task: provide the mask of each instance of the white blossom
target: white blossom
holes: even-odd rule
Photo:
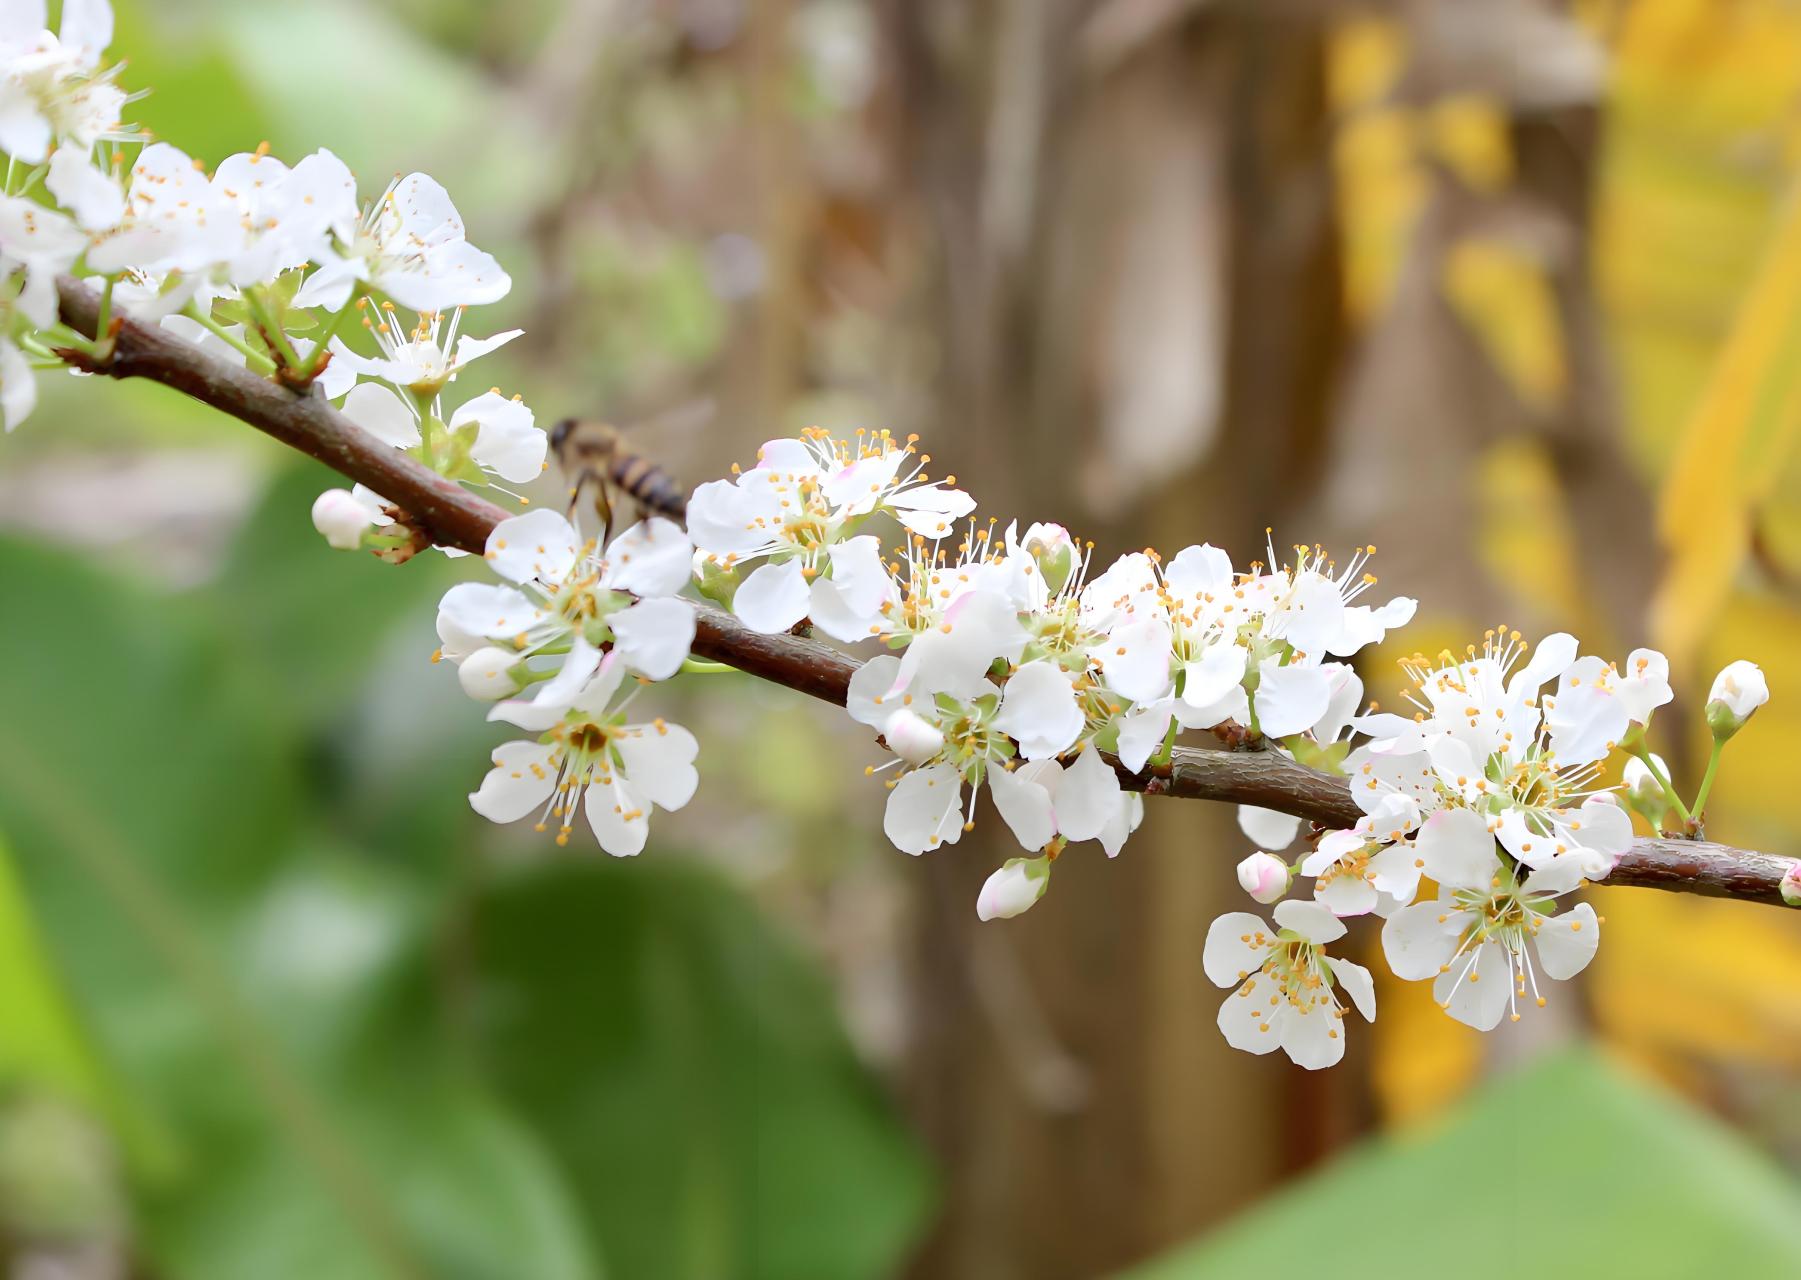
[[[988,877],[979,893],[976,911],[981,921],[1011,918],[1024,913],[1042,897],[1048,885],[1052,863],[1048,857],[1030,858],[1017,857],[1010,859]]]
[[[59,140],[86,149],[119,131],[126,95],[113,81],[115,69],[101,69],[100,60],[113,35],[113,16],[107,0],[64,0],[60,32],[47,31],[44,0],[8,0],[0,6],[0,149],[21,163],[33,165],[43,162]]]
[[[505,742],[492,753],[493,766],[469,801],[477,812],[497,823],[510,823],[537,812],[536,831],[547,831],[552,820],[558,824],[557,844],[567,844],[577,812],[584,814],[601,848],[615,856],[632,856],[644,849],[652,806],[672,811],[684,806],[696,790],[698,744],[686,729],[660,719],[637,723],[627,722],[626,707],[633,695],[616,698],[627,667],[620,655],[608,653],[582,687],[553,709],[530,703],[499,703],[490,718],[507,720],[543,734],[539,739]]]
[[[1221,1006],[1217,1022],[1229,1045],[1258,1055],[1280,1048],[1299,1066],[1314,1070],[1334,1065],[1344,1055],[1343,1023],[1346,1010],[1338,995],[1341,988],[1367,1021],[1375,1018],[1374,984],[1367,970],[1352,962],[1326,955],[1325,946],[1346,934],[1345,926],[1326,908],[1304,900],[1287,900],[1274,906],[1275,929],[1253,914],[1236,912],[1217,917],[1209,929],[1203,953],[1203,968],[1217,986],[1238,988]]]
[[[1729,664],[1719,672],[1712,684],[1706,709],[1708,721],[1718,739],[1724,740],[1737,732],[1757,710],[1770,700],[1768,686],[1760,667],[1748,661],[1738,660]]]
[[[1583,970],[1597,951],[1600,920],[1585,902],[1562,914],[1553,914],[1556,899],[1581,885],[1581,867],[1566,858],[1530,871],[1501,860],[1493,839],[1479,822],[1445,827],[1446,838],[1421,847],[1425,873],[1440,885],[1440,898],[1407,906],[1385,922],[1381,941],[1394,974],[1406,980],[1434,980],[1433,997],[1456,1019],[1483,1030],[1493,1029],[1506,1013],[1518,1021],[1520,1000],[1546,1003],[1539,979],[1564,980]]]
[[[606,645],[631,670],[653,680],[666,679],[680,669],[695,630],[692,605],[674,596],[686,582],[692,549],[681,529],[659,517],[625,529],[602,553],[582,538],[559,512],[540,510],[499,522],[488,538],[485,555],[488,565],[511,586],[467,582],[451,588],[440,603],[440,634],[476,637],[514,650],[522,662],[545,657],[555,664],[526,700],[543,707],[556,707],[582,688],[601,664]]]
[[[444,187],[426,174],[416,172],[395,180],[365,211],[355,226],[339,228],[330,247],[318,252],[318,267],[295,297],[295,306],[341,310],[359,280],[386,295],[396,304],[424,314],[495,302],[506,296],[512,282],[492,256],[467,242],[462,220]]]

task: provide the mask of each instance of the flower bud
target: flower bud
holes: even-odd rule
[[[1801,861],[1791,863],[1780,884],[1780,893],[1784,903],[1792,907],[1801,907]]]
[[[1668,809],[1668,800],[1663,788],[1642,759],[1635,756],[1628,759],[1623,772],[1624,796],[1631,808],[1642,814],[1655,826],[1659,826]],[[1663,759],[1655,753],[1650,753],[1650,759],[1665,778],[1669,776],[1668,768]]]
[[[1051,863],[1048,857],[1029,858],[1018,857],[1010,859],[988,877],[978,895],[977,914],[981,921],[1011,918],[1024,913],[1042,897],[1048,885]]]
[[[890,750],[908,762],[917,765],[926,763],[936,757],[944,747],[944,738],[942,732],[915,712],[903,708],[888,718],[883,729],[883,736]]]
[[[1037,565],[1048,590],[1053,594],[1059,592],[1068,581],[1076,566],[1077,554],[1074,540],[1063,526],[1052,523],[1035,523],[1026,530],[1021,546]]]
[[[1290,885],[1291,869],[1285,862],[1269,853],[1258,851],[1245,858],[1237,865],[1237,874],[1240,885],[1255,901],[1264,904],[1274,903],[1284,897]]]
[[[479,701],[497,701],[514,695],[521,687],[512,670],[518,662],[517,655],[499,647],[489,646],[479,649],[465,658],[458,667],[458,678],[467,696]]]
[[[361,546],[364,533],[376,524],[375,514],[347,490],[334,488],[322,492],[312,506],[312,522],[331,547],[342,550],[358,550]]]
[[[1724,741],[1741,729],[1754,712],[1769,700],[1768,686],[1761,669],[1750,661],[1740,660],[1729,664],[1715,677],[1706,708],[1707,721],[1717,740]]]

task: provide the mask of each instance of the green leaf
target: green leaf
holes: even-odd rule
[[[920,1159],[845,1043],[819,976],[774,937],[742,899],[714,877],[672,864],[664,856],[651,863],[566,864],[514,878],[486,895],[473,931],[482,944],[479,1041],[484,1062],[507,1096],[534,1119],[567,1168],[619,1275],[676,1279],[724,1276],[835,1280],[892,1273],[926,1206],[926,1186]]]
[[[1801,1189],[1739,1137],[1711,1118],[1592,1051],[1576,1050],[1546,1057],[1493,1084],[1444,1122],[1374,1141],[1196,1244],[1130,1273],[1137,1280],[1316,1279],[1324,1273],[1343,1278],[1509,1280],[1528,1274],[1682,1280],[1705,1275],[1786,1276],[1801,1274]]]

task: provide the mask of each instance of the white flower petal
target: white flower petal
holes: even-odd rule
[[[1029,775],[1024,767],[1013,771],[997,768],[988,773],[988,782],[996,808],[1023,848],[1036,852],[1049,843],[1056,833],[1052,802],[1052,790],[1041,781],[1043,774]],[[1038,765],[1060,773],[1062,768],[1054,761],[1043,761]]]
[[[560,584],[577,562],[584,544],[582,537],[561,513],[544,507],[525,514],[501,521],[491,532],[487,540],[485,556],[490,567],[503,578],[520,583],[536,580],[552,586]]]
[[[752,630],[771,634],[786,631],[806,617],[810,598],[809,586],[799,559],[791,559],[783,562],[762,565],[748,576],[733,595],[732,610]]]
[[[588,787],[584,799],[584,811],[597,840],[603,850],[615,857],[635,856],[643,850],[648,838],[648,802],[639,797],[629,780],[614,772],[608,781],[598,781]]]
[[[1261,664],[1258,686],[1252,700],[1259,730],[1267,737],[1279,739],[1311,729],[1325,714],[1331,697],[1332,687],[1329,675],[1319,667],[1297,666],[1282,666],[1273,658]]]
[[[629,607],[608,616],[607,622],[614,635],[621,658],[635,671],[653,680],[665,680],[674,675],[688,656],[695,631],[696,618],[693,606],[687,601],[672,597],[655,597],[641,600]]]
[[[1065,770],[1054,797],[1054,807],[1059,832],[1072,842],[1097,838],[1114,817],[1122,799],[1122,792],[1116,772],[1101,758],[1100,752],[1091,747],[1080,754],[1075,763]]]
[[[1254,806],[1240,805],[1236,811],[1239,828],[1260,848],[1271,851],[1280,851],[1292,843],[1301,826],[1301,819],[1292,815]]]
[[[1573,977],[1587,967],[1598,949],[1600,926],[1593,908],[1587,903],[1580,903],[1569,911],[1544,921],[1533,938],[1542,972],[1552,979],[1563,980]]]
[[[1076,743],[1086,721],[1069,678],[1056,663],[1038,660],[1021,666],[1007,681],[994,726],[1015,739],[1025,760],[1039,760],[1057,756]]]
[[[1319,1004],[1302,1008],[1288,1006],[1283,1009],[1279,1026],[1282,1049],[1295,1064],[1309,1070],[1320,1070],[1334,1065],[1342,1059],[1345,1049],[1342,1021]]]
[[[376,383],[362,383],[352,389],[343,402],[342,411],[348,418],[386,444],[398,449],[408,449],[422,442],[419,424],[399,396],[387,387]]]
[[[497,823],[511,823],[539,809],[546,804],[555,786],[557,773],[551,762],[553,746],[527,741],[514,741],[502,744],[492,752],[493,768],[483,779],[479,790],[469,796],[470,803],[477,813]]]
[[[669,519],[653,517],[631,526],[616,537],[606,550],[604,582],[609,586],[645,597],[674,595],[681,591],[689,579],[693,558],[693,546],[685,532]]]
[[[697,787],[699,775],[693,763],[698,753],[698,744],[692,733],[680,725],[659,721],[650,724],[627,726],[627,733],[613,740],[634,793],[668,811],[680,809],[691,799]]]
[[[1323,945],[1343,937],[1347,930],[1342,921],[1331,911],[1317,903],[1301,899],[1290,899],[1276,905],[1273,914],[1277,924],[1283,928],[1293,930],[1310,942]]]
[[[962,834],[961,807],[961,781],[955,768],[947,763],[913,770],[901,778],[889,795],[884,816],[884,832],[900,851],[917,855],[945,844],[956,843]]]
[[[1415,839],[1415,849],[1426,874],[1442,885],[1454,888],[1479,889],[1489,886],[1498,865],[1494,839],[1481,815],[1469,809],[1442,810],[1426,819]]]
[[[1455,952],[1462,932],[1471,917],[1448,901],[1437,900],[1415,903],[1402,909],[1387,919],[1382,930],[1382,942],[1385,956],[1394,974],[1404,980],[1417,981],[1436,976]]]
[[[1367,968],[1344,959],[1325,956],[1324,962],[1350,997],[1352,1002],[1366,1021],[1374,1022],[1376,1015],[1375,993],[1373,980]]]
[[[1491,1030],[1498,1025],[1508,1008],[1513,991],[1512,978],[1505,951],[1500,945],[1491,941],[1479,944],[1473,956],[1467,953],[1453,961],[1448,971],[1440,974],[1433,986],[1433,996],[1454,1019],[1483,1031]]]
[[[1231,912],[1218,917],[1210,925],[1203,949],[1203,969],[1209,980],[1221,987],[1234,987],[1247,976],[1258,972],[1276,941],[1275,932],[1258,916],[1245,912]]]

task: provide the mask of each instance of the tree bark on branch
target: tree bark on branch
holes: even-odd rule
[[[317,394],[302,394],[209,355],[193,344],[158,327],[115,315],[113,355],[105,362],[82,361],[96,375],[156,381],[241,420],[375,491],[407,512],[415,526],[440,544],[480,554],[492,527],[511,513],[432,471],[362,430]],[[1360,816],[1345,780],[1305,766],[1273,751],[1237,751],[1178,748],[1169,764],[1134,773],[1112,760],[1124,786],[1147,794],[1250,804],[1290,813],[1328,828],[1348,826]],[[1781,880],[1796,859],[1702,841],[1640,837],[1624,855],[1606,882],[1781,905]],[[842,705],[858,660],[819,642],[785,634],[758,634],[715,606],[698,603],[693,653],[814,697]],[[66,275],[58,280],[62,319],[76,330],[94,337],[101,307],[97,293]]]

